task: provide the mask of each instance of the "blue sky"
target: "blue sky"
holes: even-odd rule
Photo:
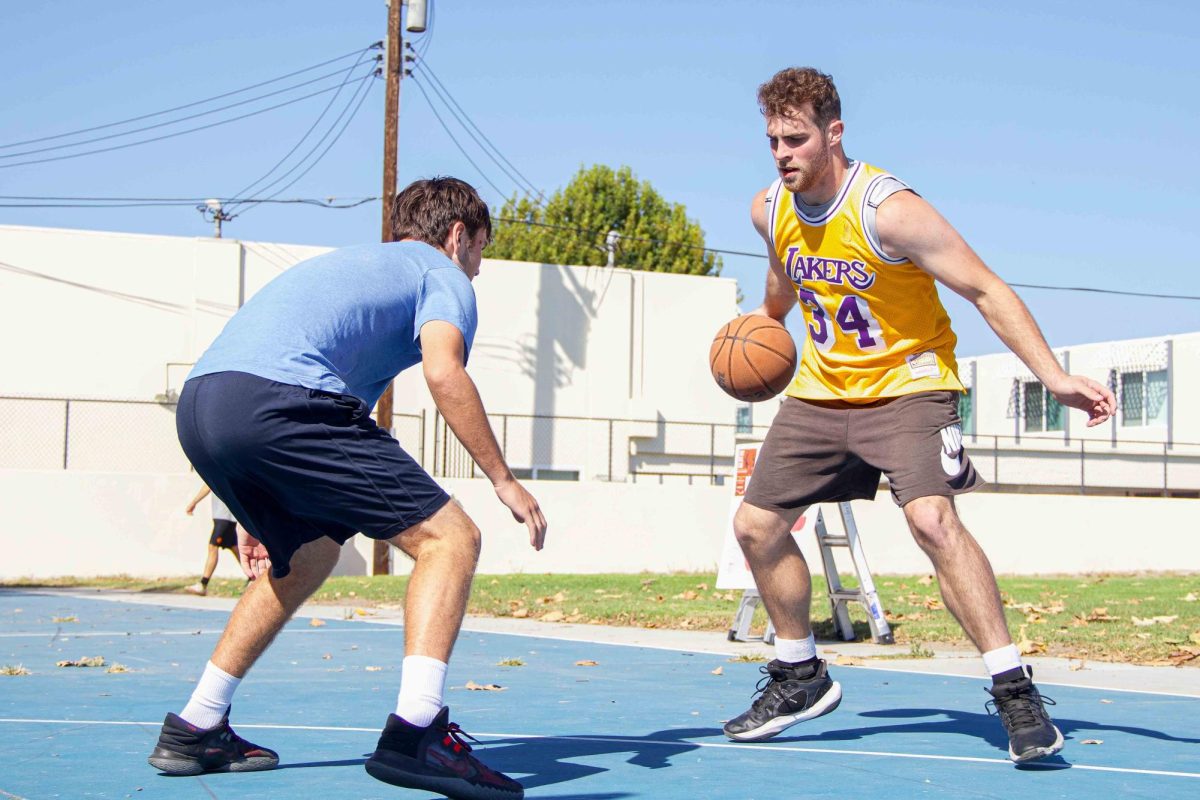
[[[1199,296],[1200,162],[1192,152],[1200,137],[1200,6],[1185,2],[1080,2],[980,4],[942,2],[624,2],[435,0],[432,32],[413,40],[431,69],[504,156],[536,186],[550,193],[584,164],[628,165],[701,224],[711,247],[762,252],[748,218],[749,199],[775,177],[754,98],[756,86],[785,65],[814,65],[834,75],[843,99],[847,152],[898,174],[938,207],[996,271],[1011,282]],[[253,84],[362,48],[384,35],[386,9],[382,0],[243,2],[216,6],[128,0],[110,4],[50,0],[7,7],[0,61],[1,145],[138,116]],[[0,195],[194,197],[233,195],[280,160],[318,116],[327,95],[231,124],[134,148],[63,161],[3,168],[19,159],[0,159]],[[1022,293],[1054,346],[1200,330],[1200,301],[1132,298],[1023,289]],[[379,81],[335,147],[282,197],[360,197],[380,194],[383,86]],[[374,240],[379,236],[379,205],[339,211],[290,206],[258,206],[226,225],[227,237],[332,245]],[[414,82],[406,81],[401,96],[400,183],[431,174],[456,174],[476,184],[494,207],[502,200],[446,137]],[[161,209],[0,209],[0,223],[204,236],[212,232],[199,213],[187,206]],[[965,356],[1003,349],[972,308],[943,291]],[[723,275],[737,278],[750,308],[761,297],[764,260],[726,255]],[[505,195],[516,188],[456,126],[451,129]],[[2,150],[0,156],[69,141],[55,140]]]

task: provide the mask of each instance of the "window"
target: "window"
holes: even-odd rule
[[[969,388],[958,396],[958,412],[961,422],[961,426],[963,433],[971,435],[975,434],[975,424],[973,412],[973,397],[974,393],[973,388]]]
[[[1026,432],[1064,431],[1064,419],[1063,408],[1053,396],[1040,382],[1033,381],[1022,384],[1022,406]]]
[[[1119,403],[1122,415],[1122,426],[1126,427],[1156,425],[1165,425],[1167,420],[1168,377],[1167,369],[1150,371],[1122,372],[1120,378],[1120,390]]]
[[[752,433],[752,408],[750,404],[745,404],[737,407],[736,412],[736,428],[735,432],[738,434],[748,434]]]
[[[580,470],[556,469],[547,467],[515,468],[511,470],[515,478],[522,480],[535,480],[580,481]]]

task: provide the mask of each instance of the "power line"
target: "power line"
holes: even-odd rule
[[[329,101],[322,110],[313,123],[299,140],[276,163],[261,176],[234,194],[234,198],[238,198],[249,192],[261,182],[267,179],[277,169],[283,166],[283,163],[287,161],[295,151],[300,149],[300,145],[305,143],[308,137],[312,136],[312,132],[317,130],[317,127],[332,107],[334,107],[334,103],[337,102],[337,98],[341,96],[343,87],[349,82],[350,75],[359,64],[362,59],[362,54],[366,54],[366,50],[359,54],[359,59],[354,61],[354,66],[350,67],[346,74],[346,77],[342,78],[342,84],[337,89],[333,96],[329,98]],[[383,59],[383,55],[376,55],[376,62]],[[304,162],[304,158],[301,158],[300,163]],[[335,120],[334,125],[338,124]]]
[[[0,155],[0,160],[77,147],[165,127],[248,104],[270,97],[289,92],[301,87],[317,83],[328,78],[345,73],[347,77],[343,79],[343,85],[354,68],[358,66],[358,62],[351,68],[332,72],[297,84],[223,106],[170,120],[117,133],[109,134],[76,142]]]
[[[192,206],[197,203],[203,203],[210,199],[216,199],[222,203],[231,202],[233,198],[152,198],[76,197],[52,197],[0,196],[0,200],[22,200],[45,201],[33,203],[0,203],[0,207],[9,208],[88,208],[101,209],[108,208]],[[279,204],[302,204],[331,209],[348,209],[379,200],[377,196],[371,197],[343,198],[341,203],[336,202],[337,197],[276,199],[272,198],[250,198],[244,202]]]
[[[114,151],[163,140],[208,129],[258,115],[306,100],[334,90],[338,87],[330,87],[277,104],[227,119],[185,130],[115,146],[85,151],[78,153],[6,164],[0,164],[1,169],[72,159],[94,154]]]
[[[350,115],[334,137],[320,154],[298,175],[291,181],[263,200],[262,201],[246,200],[243,204],[251,206],[245,210],[249,210],[257,204],[271,200],[300,180],[312,170],[324,157],[328,153],[341,137],[358,113],[370,92],[374,84],[373,83],[363,82],[356,90],[356,95],[365,85],[365,89],[359,97],[358,101]],[[343,109],[342,115],[339,115],[338,120],[334,121],[335,126],[347,109]],[[241,215],[244,211],[230,217],[230,219]],[[350,102],[354,101],[353,95]],[[303,160],[296,165],[297,167]],[[349,102],[346,107],[349,108]]]
[[[537,203],[541,206],[543,194],[528,178],[524,176],[475,123],[453,96],[426,61],[418,58],[416,67],[432,79],[431,87],[459,122],[463,128],[498,167],[523,191],[538,198]],[[488,152],[489,147],[500,160]]]
[[[458,141],[441,116],[431,101],[428,94],[422,85],[422,81],[417,80],[414,74],[414,82],[424,97],[431,111],[445,132],[460,152],[490,186],[502,197],[507,196],[488,176],[470,156]]]
[[[114,122],[68,132],[0,145],[0,149],[7,149],[13,147],[68,137],[138,121],[193,107],[238,94],[273,83],[355,56],[359,56],[366,51],[382,47],[382,42],[376,42],[366,47],[272,79],[200,100],[158,111]]]
[[[1007,283],[1011,287],[1061,291],[1068,291],[1094,293],[1113,295],[1163,299],[1200,300],[1200,296],[1170,294],[1148,293],[1086,287],[1055,286],[1018,283]]]
[[[1087,287],[1040,285],[1010,282],[1007,284],[1012,287],[1044,290],[1081,292],[1160,299],[1171,299],[1200,301],[1200,296],[1190,295],[1150,293]],[[676,243],[643,237],[626,236],[622,234],[620,238],[624,240],[678,247],[715,253],[767,259],[767,254],[707,247],[682,243]],[[588,229],[513,218],[496,217],[494,221],[568,231],[584,234],[594,237],[598,237],[607,231],[596,229]]]

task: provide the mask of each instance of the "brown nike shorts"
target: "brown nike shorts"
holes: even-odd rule
[[[744,500],[753,506],[785,514],[817,503],[875,498],[882,473],[887,475],[894,501],[900,506],[923,496],[949,496],[969,492],[983,484],[963,447],[956,392],[936,391],[883,399],[866,405],[834,401],[814,401],[786,398],[773,422],[758,455]]]

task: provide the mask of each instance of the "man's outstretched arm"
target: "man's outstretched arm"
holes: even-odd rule
[[[1108,387],[1087,377],[1067,374],[1058,363],[1037,324],[1023,302],[1007,284],[990,270],[959,234],[928,202],[911,192],[898,192],[879,206],[876,223],[881,245],[890,256],[906,258],[976,306],[985,320],[1009,349],[1024,362],[1061,404],[1083,410],[1089,414],[1088,426],[1098,425],[1109,419],[1115,411],[1115,398]]]
[[[424,376],[437,407],[449,426],[493,485],[499,499],[510,510],[517,521],[525,523],[529,529],[531,545],[538,550],[542,549],[547,527],[545,518],[536,500],[515,478],[505,460],[493,433],[476,386],[464,368],[465,343],[461,332],[453,325],[442,320],[424,323],[420,332]]]

